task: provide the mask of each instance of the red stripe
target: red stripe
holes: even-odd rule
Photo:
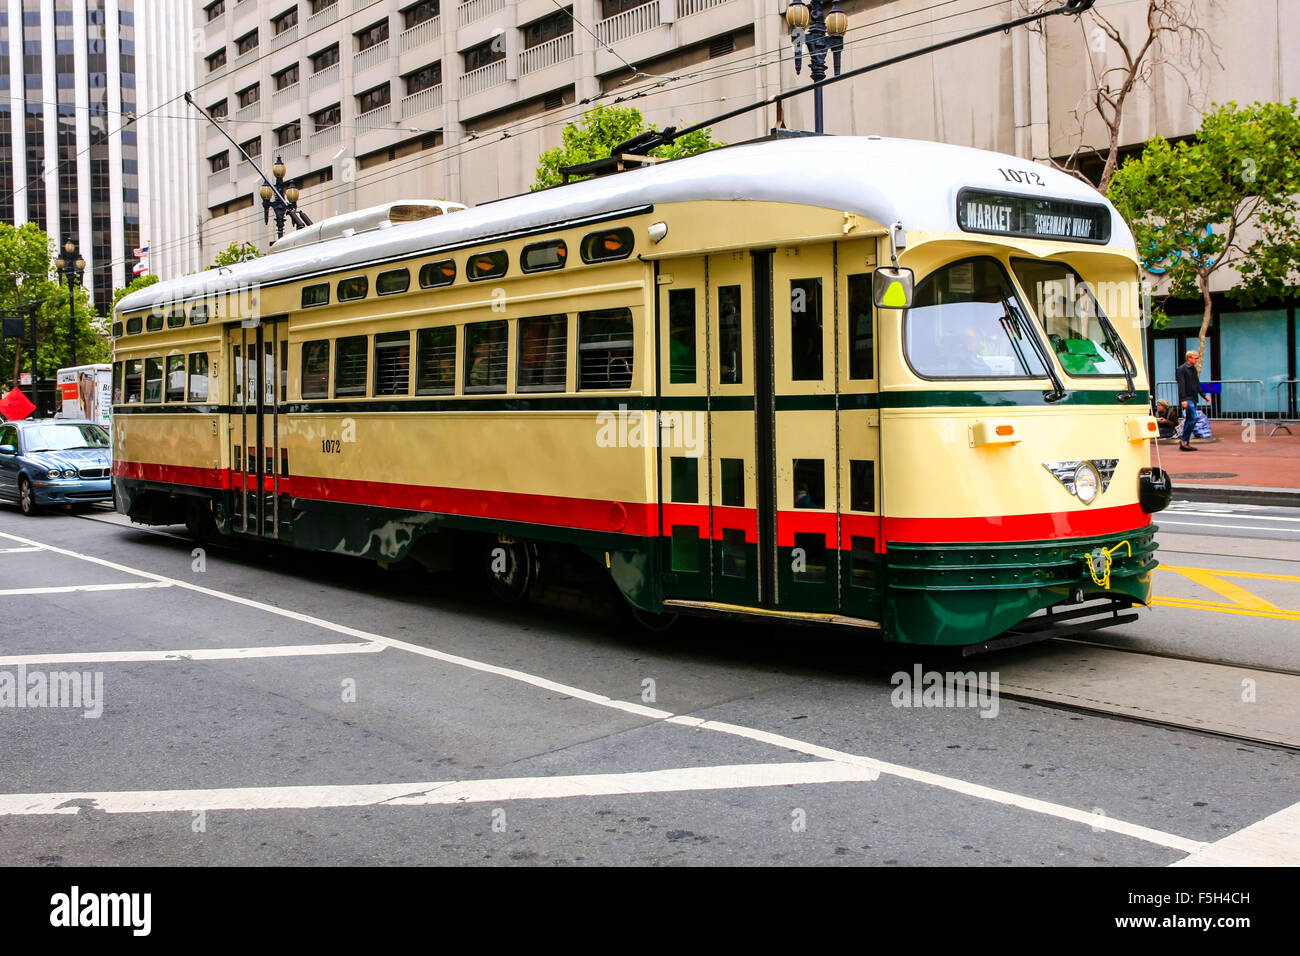
[[[1083,511],[962,518],[907,518],[885,517],[885,527],[889,542],[955,543],[1030,541],[1093,536],[1143,529],[1151,523],[1151,518],[1137,503],[1115,507]]]
[[[113,476],[154,482],[206,488],[230,489],[229,472],[224,469],[198,468],[195,467],[123,461],[113,462]]]

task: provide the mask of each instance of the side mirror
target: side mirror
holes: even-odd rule
[[[17,454],[17,448],[11,444],[0,445],[0,455],[7,455],[12,456]]]
[[[876,308],[901,309],[911,308],[915,279],[913,269],[897,267],[878,267],[873,274],[873,301]]]

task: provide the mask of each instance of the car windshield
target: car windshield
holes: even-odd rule
[[[29,427],[23,431],[28,453],[32,453],[89,448],[108,448],[110,443],[106,431],[100,426],[93,424],[48,424]]]
[[[1027,336],[1033,332],[1023,327],[1018,315],[1023,314],[1007,274],[999,262],[989,257],[980,257],[948,265],[925,278],[916,288],[912,307],[906,312],[905,339],[907,358],[918,375],[929,378],[987,379],[1046,376],[1046,371],[1034,343]]]
[[[1132,363],[1113,325],[1099,304],[1090,286],[1066,263],[1050,260],[1017,259],[1012,259],[1012,267],[1064,370],[1072,376],[1119,376],[1125,374],[1125,362],[1132,368]]]

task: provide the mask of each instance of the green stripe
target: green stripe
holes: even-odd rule
[[[1069,391],[1061,401],[1047,402],[1048,391],[1033,390],[976,391],[944,390],[892,391],[881,393],[881,407],[892,408],[980,407],[1099,405],[1122,405],[1116,398],[1118,391],[1110,389],[1099,390],[1095,389]],[[1139,390],[1135,397],[1122,406],[1142,410],[1149,406],[1149,392]]]

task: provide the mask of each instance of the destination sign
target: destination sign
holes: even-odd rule
[[[964,188],[958,195],[958,224],[963,231],[1023,237],[1102,243],[1110,241],[1111,217],[1108,207],[1096,204],[1004,194]]]

